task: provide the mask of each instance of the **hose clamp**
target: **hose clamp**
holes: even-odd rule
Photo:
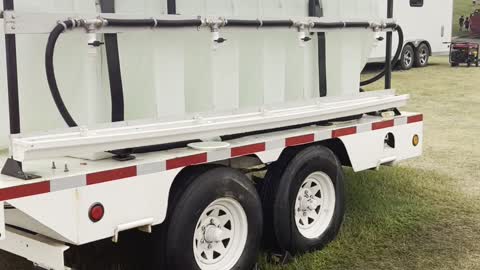
[[[154,23],[153,28],[156,28],[158,25],[158,20],[157,19],[152,17],[151,19],[155,22]]]
[[[59,20],[58,22],[57,20],[57,24],[62,25],[64,29],[64,31],[68,30],[68,28],[65,22]]]
[[[256,20],[259,22],[258,28],[257,26],[257,29],[262,28],[264,24],[263,20],[259,19]]]

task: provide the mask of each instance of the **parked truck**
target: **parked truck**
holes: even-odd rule
[[[414,67],[423,67],[428,66],[430,56],[435,55],[448,55],[449,51],[449,47],[452,37],[453,0],[407,0],[403,1],[394,1],[395,17],[398,23],[402,26],[404,33],[403,51],[398,66],[404,70],[408,70]],[[378,34],[376,46],[372,52],[369,59],[369,63],[383,62],[384,58],[386,42],[384,34]],[[382,8],[386,6],[386,1],[381,2]],[[398,43],[398,39],[394,37],[394,44]]]
[[[151,0],[63,0],[59,1],[3,0],[3,77],[0,95],[2,124],[1,143],[6,150],[0,156],[3,166],[0,181],[0,249],[23,257],[43,269],[186,269],[209,270],[250,269],[255,265],[261,243],[275,253],[295,255],[323,248],[338,235],[345,212],[344,166],[351,167],[355,172],[376,169],[422,155],[423,114],[400,111],[410,96],[396,94],[391,88],[391,62],[387,61],[386,69],[370,82],[385,77],[385,90],[365,92],[359,90],[361,72],[373,48],[378,33],[387,32],[386,59],[398,58],[400,50],[392,51],[392,36],[397,35],[402,39],[402,28],[394,19],[393,0],[386,7],[380,0],[231,0],[227,1]]]

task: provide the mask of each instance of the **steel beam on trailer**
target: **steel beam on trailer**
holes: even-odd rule
[[[318,122],[387,109],[405,106],[409,98],[409,95],[396,96],[393,90],[389,91],[378,91],[362,93],[354,96],[344,97],[326,97],[290,106],[276,107],[261,111],[251,111],[230,115],[212,115],[201,118],[192,118],[184,120],[168,122],[136,123],[125,122],[106,125],[95,129],[73,128],[45,135],[17,136],[12,137],[12,152],[15,159],[20,161],[45,158],[86,154],[113,150],[139,147],[151,145],[158,145],[181,141],[185,141],[266,130]]]
[[[387,32],[386,41],[386,50],[385,71],[386,69],[385,76],[385,89],[391,89],[392,85],[392,47],[393,31],[389,31]],[[393,14],[394,4],[393,0],[388,0],[387,5],[387,19],[391,19],[393,18]]]
[[[21,132],[20,115],[19,95],[18,78],[17,57],[16,46],[16,37],[14,33],[6,33],[5,36],[6,61],[7,75],[8,92],[9,110],[10,132],[12,134],[17,134]],[[5,11],[14,11],[14,0],[3,0],[3,6]]]
[[[168,14],[174,15],[177,14],[176,5],[176,0],[167,0],[167,6]]]
[[[111,116],[112,122],[124,121],[124,116],[125,108],[123,86],[121,70],[119,50],[118,41],[118,37],[116,33],[106,33],[104,35],[108,69],[111,93],[111,97],[112,109]],[[115,13],[115,0],[101,0],[100,3],[101,7],[101,11],[105,13]]]
[[[327,96],[327,91],[328,93],[327,87],[326,52],[326,36],[325,32],[317,32],[318,48],[318,54],[319,76],[319,96],[322,97]],[[319,17],[319,18],[323,17],[323,11],[322,4],[320,0],[310,0],[309,5],[309,16],[314,17]]]

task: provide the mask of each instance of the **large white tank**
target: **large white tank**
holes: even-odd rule
[[[240,109],[253,108],[315,98],[319,96],[318,58],[316,37],[301,48],[295,31],[251,31],[221,33],[228,41],[213,51],[210,32],[193,30],[189,32],[181,31],[144,32],[119,34],[119,41],[127,120],[146,119],[174,119],[202,113],[219,112],[231,113]],[[82,34],[61,35],[55,54],[55,69],[61,93],[74,119],[81,125],[109,122],[111,108],[108,76],[104,49],[93,49],[87,46],[87,36]],[[18,66],[22,132],[54,129],[66,126],[52,100],[45,76],[44,57],[47,35],[17,35]],[[327,48],[326,52],[328,96],[352,95],[358,92],[361,71],[374,44],[374,34],[369,29],[326,33]],[[177,0],[177,13],[184,15],[205,15],[259,17],[308,17],[308,0]],[[378,19],[385,13],[378,8],[378,0],[321,0],[325,17],[339,20]],[[94,0],[15,0],[17,11],[54,12],[95,12],[99,9]],[[116,0],[117,13],[135,14],[139,17],[150,17],[167,13],[166,1],[150,0]],[[6,82],[2,79],[0,93],[0,148],[7,145],[8,125]],[[3,32],[0,41],[1,74],[5,79],[5,62]]]

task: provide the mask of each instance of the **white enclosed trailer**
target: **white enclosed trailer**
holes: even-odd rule
[[[23,257],[46,269],[111,269],[117,265],[138,267],[142,263],[141,269],[190,269],[211,270],[248,269],[254,266],[262,238],[278,251],[295,254],[321,248],[334,239],[340,228],[344,213],[343,166],[351,166],[355,172],[379,167],[422,155],[423,115],[397,110],[408,102],[408,95],[397,95],[390,88],[391,71],[387,65],[385,91],[359,92],[360,76],[378,32],[400,30],[388,11],[375,0],[335,0],[311,1],[275,0],[223,1],[91,0],[50,1],[4,0],[5,64],[2,69],[7,81],[0,96],[7,118],[2,119],[2,141],[7,149],[0,158],[4,164],[0,178],[0,248]],[[251,175],[258,170],[266,171],[265,179],[259,180]],[[140,237],[135,229],[145,232]]]
[[[407,70],[413,67],[423,67],[428,65],[429,57],[433,55],[448,55],[449,51],[449,47],[452,37],[453,0],[405,0],[403,1],[395,1],[394,7],[396,20],[402,26],[404,33],[404,41],[402,54],[399,65],[402,69]],[[379,35],[377,43],[370,56],[369,63],[384,62],[385,48],[386,44],[384,35]],[[380,1],[379,4],[386,7],[386,1]],[[397,44],[398,40],[396,37],[393,43]]]

